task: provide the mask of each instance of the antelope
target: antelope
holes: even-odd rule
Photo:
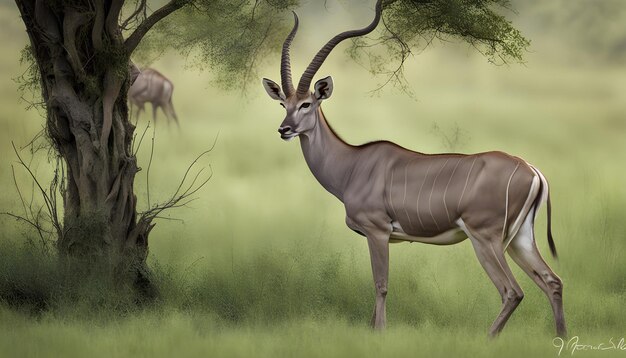
[[[312,79],[335,46],[346,39],[366,35],[376,28],[381,17],[381,0],[376,3],[375,18],[367,27],[338,34],[322,47],[307,67],[295,89],[291,79],[290,46],[297,32],[299,20],[295,11],[293,28],[283,43],[281,61],[281,86],[265,77],[262,82],[267,93],[285,108],[286,115],[277,131],[286,142],[298,136],[304,158],[311,172],[321,185],[344,204],[346,226],[367,239],[376,295],[371,324],[375,329],[383,329],[386,323],[386,302],[389,268],[389,244],[399,242],[417,242],[438,245],[453,245],[469,238],[479,261],[501,296],[502,302],[501,311],[489,329],[489,336],[494,337],[500,332],[524,296],[507,263],[504,253],[508,252],[513,259],[547,295],[553,310],[557,335],[563,337],[567,335],[562,303],[563,282],[545,262],[537,248],[534,236],[534,220],[541,204],[547,203],[547,238],[553,257],[557,254],[551,232],[551,209],[548,183],[545,177],[537,168],[520,158],[496,151],[468,155],[451,153],[429,155],[409,150],[388,141],[378,141],[356,146],[348,144],[339,137],[329,124],[321,108],[321,103],[332,95],[334,86],[331,76],[316,81],[313,91],[309,90]]]
[[[153,119],[156,124],[157,113],[157,109],[161,107],[167,118],[172,119],[179,125],[178,119],[173,107],[172,100],[172,96],[174,87],[172,82],[159,72],[150,68],[148,68],[140,72],[140,73],[130,88],[128,94],[129,99],[132,104],[138,107],[137,115],[137,119],[141,112],[145,110],[144,106],[146,102],[151,102],[153,111]]]

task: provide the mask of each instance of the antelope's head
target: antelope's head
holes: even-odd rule
[[[336,45],[349,38],[366,35],[375,29],[380,20],[382,7],[381,6],[382,0],[378,0],[376,7],[376,15],[371,24],[362,29],[342,32],[331,39],[326,45],[322,47],[313,59],[301,77],[296,90],[293,85],[291,74],[290,56],[289,52],[291,43],[297,33],[299,21],[294,11],[294,27],[283,43],[281,61],[281,82],[283,88],[273,81],[264,77],[263,84],[265,89],[271,98],[278,101],[286,109],[286,115],[278,130],[282,139],[289,140],[301,134],[305,134],[316,126],[318,118],[316,114],[322,101],[330,97],[333,90],[333,82],[330,76],[324,78],[317,81],[314,86],[314,91],[310,91],[310,86],[313,78],[327,57]]]

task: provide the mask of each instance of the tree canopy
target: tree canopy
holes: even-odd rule
[[[141,63],[147,63],[171,49],[191,58],[193,65],[210,70],[216,79],[216,84],[226,89],[245,88],[255,78],[258,60],[280,50],[280,44],[288,32],[292,21],[288,10],[298,10],[299,0],[245,0],[239,1],[217,0],[171,0],[150,14],[148,0],[120,0],[123,4],[119,17],[119,24],[133,57]],[[373,74],[386,76],[384,82],[402,86],[408,85],[403,76],[403,65],[413,54],[422,50],[436,41],[463,41],[472,46],[494,64],[503,64],[523,61],[524,52],[530,44],[505,16],[506,12],[514,13],[509,0],[384,0],[383,5],[383,18],[376,35],[353,39],[348,53],[355,60],[366,65]],[[21,77],[22,90],[38,89],[39,73],[34,66]],[[34,60],[29,44],[23,52],[22,61],[31,64]],[[346,6],[354,5],[354,0],[343,0]],[[72,1],[56,0],[54,4],[73,3]],[[111,58],[100,52],[103,61]],[[82,31],[77,36],[88,36],[88,32]]]
[[[376,36],[354,39],[348,53],[356,61],[365,62],[373,74],[388,76],[386,83],[406,84],[402,71],[404,63],[412,54],[425,48],[435,41],[463,41],[472,46],[494,64],[503,64],[523,61],[524,52],[530,44],[504,15],[514,12],[508,0],[384,0],[383,5],[383,17]],[[218,84],[226,88],[245,88],[246,84],[255,79],[257,60],[280,50],[281,44],[288,33],[293,21],[287,10],[298,10],[298,0],[284,0],[244,2],[205,1],[196,1],[166,19],[156,26],[153,32],[142,44],[138,55],[145,60],[162,52],[167,48],[162,44],[167,44],[184,55],[193,57],[193,64],[209,69],[216,77]],[[347,8],[356,4],[354,0],[343,0]]]
[[[382,86],[391,83],[406,89],[408,85],[403,75],[404,63],[415,53],[423,50],[436,42],[449,42],[454,41],[467,43],[483,55],[491,62],[498,65],[523,61],[524,54],[530,43],[503,13],[513,11],[508,0],[388,0],[384,2],[382,23],[379,27],[378,37],[355,39],[349,50],[351,57],[357,61],[367,60],[365,64],[373,74],[388,76]]]

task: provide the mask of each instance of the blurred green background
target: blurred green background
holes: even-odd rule
[[[61,304],[35,315],[0,304],[0,356],[267,356],[531,356],[557,356],[552,340],[554,328],[550,307],[542,292],[509,260],[526,296],[498,340],[488,341],[485,333],[501,307],[499,295],[481,268],[468,241],[449,247],[403,244],[392,245],[388,306],[388,331],[376,333],[366,327],[375,301],[366,241],[345,227],[343,206],[314,180],[304,161],[297,141],[283,143],[276,131],[285,111],[265,94],[260,81],[251,83],[247,92],[225,92],[213,86],[210,68],[199,72],[190,59],[169,52],[148,62],[175,83],[174,104],[182,123],[179,130],[159,113],[150,178],[151,202],[164,199],[174,191],[188,164],[218,137],[216,146],[204,163],[215,175],[191,205],[167,214],[182,221],[161,220],[150,236],[150,263],[161,280],[162,300],[153,308],[119,314],[93,307],[66,307]],[[506,14],[532,43],[524,65],[494,66],[465,44],[437,43],[407,61],[406,74],[414,96],[410,97],[391,87],[371,94],[385,78],[376,78],[347,58],[344,45],[334,51],[317,75],[334,77],[334,96],[322,105],[330,123],[347,142],[357,144],[382,138],[425,153],[501,150],[524,158],[541,169],[551,183],[554,234],[560,260],[549,258],[545,234],[545,209],[537,220],[537,242],[549,264],[564,280],[565,313],[570,335],[580,337],[580,343],[596,345],[626,336],[626,190],[624,186],[626,141],[626,5],[620,1],[514,1],[518,14]],[[43,120],[36,110],[25,111],[14,79],[26,69],[19,62],[19,52],[28,41],[14,3],[0,1],[0,75],[0,211],[19,211],[21,206],[10,171],[15,159],[10,142],[23,147],[42,128]],[[361,25],[371,6],[361,1],[308,1],[298,11],[302,25],[291,52],[294,75],[301,73],[319,47],[336,32]],[[32,265],[41,268],[23,276],[24,280],[45,281],[46,262],[19,263],[9,257],[9,247],[21,245],[29,234],[21,224],[0,215],[2,248],[0,277]],[[260,75],[279,81],[279,53],[263,60]],[[46,154],[40,152],[31,163],[44,182],[51,174]],[[146,172],[138,173],[136,184],[140,210],[147,208]],[[623,350],[575,352],[581,356],[626,356]],[[146,138],[138,155],[140,166],[146,169],[151,147]],[[24,172],[16,172],[22,190],[30,196],[31,184]],[[145,115],[139,119],[138,132],[145,128],[151,116]]]

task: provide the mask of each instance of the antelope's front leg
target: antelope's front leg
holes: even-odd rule
[[[367,238],[370,254],[373,276],[376,292],[376,301],[371,322],[372,327],[376,329],[384,329],[386,322],[386,311],[385,304],[387,292],[387,288],[389,265],[389,234],[384,232],[367,233]]]

